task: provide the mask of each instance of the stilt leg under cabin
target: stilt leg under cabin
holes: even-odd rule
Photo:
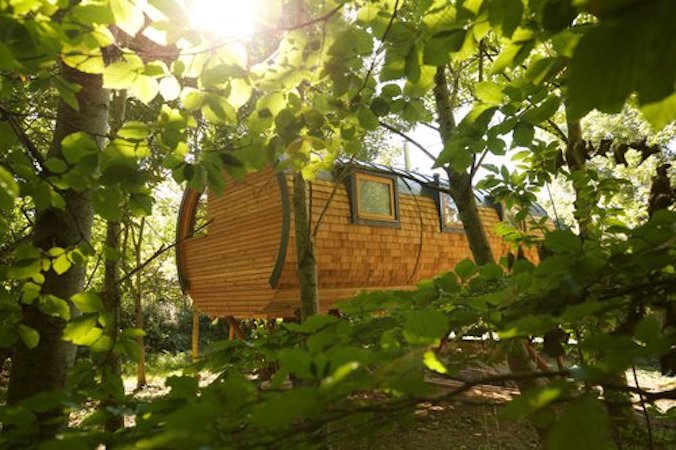
[[[192,361],[195,362],[199,357],[199,319],[200,313],[197,308],[193,307],[192,333]]]

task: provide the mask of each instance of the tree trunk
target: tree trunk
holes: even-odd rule
[[[125,395],[121,377],[121,366],[118,354],[112,349],[119,337],[120,315],[120,303],[121,295],[119,283],[119,267],[120,237],[121,227],[119,222],[107,221],[106,246],[114,251],[113,257],[106,257],[104,272],[104,290],[103,297],[104,313],[108,319],[104,327],[103,334],[109,337],[111,341],[111,348],[102,355],[98,362],[102,378],[102,384],[106,392],[106,396],[101,403],[102,409],[116,405],[119,399]],[[103,426],[108,433],[124,427],[123,416],[108,416]]]
[[[588,182],[583,174],[586,164],[586,145],[582,138],[582,133],[580,121],[567,121],[568,137],[566,151],[566,162],[572,177],[572,182],[575,194],[574,209],[574,216],[578,223],[580,236],[585,239],[590,236],[592,223],[591,216],[591,209],[596,201],[595,196],[592,196],[590,192],[584,192]]]
[[[578,223],[580,237],[587,239],[593,234],[591,210],[596,202],[596,194],[590,190],[586,191],[588,187],[587,177],[581,176],[586,167],[587,152],[586,144],[582,138],[582,131],[580,121],[573,121],[567,120],[568,136],[566,152],[566,162],[572,177],[572,182],[575,194],[574,211],[574,216]],[[608,376],[605,384],[603,385],[607,411],[616,430],[627,428],[636,424],[636,420],[631,403],[631,397],[626,389],[628,385],[626,374],[622,372]],[[642,314],[634,310],[633,301],[628,316],[620,325],[615,333],[631,336],[642,315]]]
[[[102,384],[106,392],[106,396],[101,403],[102,410],[115,405],[124,395],[124,389],[121,377],[121,365],[119,355],[112,350],[119,337],[121,293],[119,280],[120,262],[120,256],[124,250],[120,244],[121,223],[107,220],[107,225],[105,245],[108,250],[112,250],[105,260],[104,271],[103,313],[108,317],[102,333],[110,338],[111,348],[99,358],[98,363],[102,378]],[[110,124],[111,134],[116,133],[121,127],[124,122],[127,96],[125,91],[113,92],[110,104]],[[106,418],[104,427],[107,432],[113,432],[124,427],[123,417],[112,415]]]
[[[313,315],[317,314],[319,310],[319,296],[316,261],[311,236],[310,211],[308,197],[308,185],[301,172],[297,172],[294,176],[293,191],[293,200],[298,279],[300,290],[300,313],[302,321]]]
[[[134,299],[135,315],[135,327],[139,329],[143,329],[142,289],[141,274],[140,270],[136,272],[135,281],[136,286]],[[139,349],[139,360],[137,368],[137,390],[147,385],[146,372],[145,364],[146,360],[144,340],[143,336],[137,336],[136,338]],[[145,224],[145,218],[141,218],[139,224],[138,239],[134,243],[136,262],[136,267],[140,267],[142,256],[141,254],[143,235]]]
[[[450,186],[449,192],[457,206],[460,218],[467,237],[470,248],[476,264],[483,265],[495,261],[479,213],[474,194],[471,175],[467,171],[459,172],[449,165],[446,169]],[[440,135],[445,146],[450,140],[455,126],[451,96],[448,89],[445,71],[445,67],[439,66],[435,75],[434,97],[437,109]],[[523,341],[514,342],[507,355],[507,362],[511,372],[515,373],[532,372],[536,369],[527,352]],[[521,394],[542,385],[542,381],[537,379],[518,380],[517,385]],[[542,442],[546,434],[546,430],[534,422],[535,427]]]
[[[466,171],[459,171],[448,165],[446,169],[450,186],[449,193],[456,204],[475,262],[480,266],[494,261],[493,255],[484,228],[482,224],[472,186],[472,180],[470,174]],[[435,76],[434,96],[438,115],[439,131],[444,146],[450,141],[455,125],[450,93],[448,89],[445,71],[445,67],[441,66],[437,68]]]
[[[29,349],[22,343],[18,343],[15,349],[8,393],[8,404],[13,404],[40,393],[61,390],[65,384],[67,371],[74,361],[76,346],[61,339],[65,324],[63,320],[43,313],[35,306],[29,305],[24,308],[24,323],[37,330],[40,335],[40,343],[33,349]],[[107,130],[109,101],[108,91],[102,88],[102,76],[87,74],[62,66],[62,72],[66,81],[83,87],[76,95],[79,103],[79,111],[74,110],[63,101],[59,101],[52,145],[49,152],[50,156],[62,157],[61,142],[66,136],[79,131],[87,132],[95,138],[101,147]],[[65,201],[65,209],[49,208],[37,214],[34,229],[33,244],[45,251],[55,246],[69,248],[90,242],[93,219],[93,211],[89,192],[66,190],[60,192]],[[85,266],[73,266],[60,276],[51,270],[44,273],[45,280],[41,293],[45,295],[53,295],[66,300],[83,289],[85,277]],[[60,415],[60,410],[42,413],[36,439],[51,437],[59,427],[47,419]]]

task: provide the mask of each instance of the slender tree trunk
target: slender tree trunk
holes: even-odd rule
[[[571,121],[567,121],[568,137],[566,151],[566,162],[572,177],[572,184],[575,192],[574,211],[574,216],[578,223],[580,236],[585,239],[590,236],[592,223],[591,216],[591,210],[596,200],[596,196],[587,190],[588,186],[588,181],[584,175],[586,164],[586,145],[582,138],[582,133],[580,121]]]
[[[106,258],[104,270],[104,290],[103,297],[104,313],[108,319],[104,327],[103,333],[111,339],[111,349],[102,354],[98,362],[102,378],[102,384],[106,392],[106,396],[100,404],[103,409],[117,404],[124,395],[124,390],[121,377],[121,366],[119,356],[113,349],[114,343],[119,339],[120,315],[120,305],[121,293],[119,283],[119,259],[121,226],[119,222],[107,222],[106,246],[114,251],[112,256]],[[104,425],[105,431],[112,432],[124,426],[123,417],[114,415],[106,418]]]
[[[300,302],[301,322],[309,317],[318,313],[319,309],[319,296],[316,261],[311,238],[311,232],[310,211],[308,197],[308,185],[301,172],[297,172],[294,176],[293,191],[293,200],[298,279],[300,290]]]
[[[446,169],[450,185],[449,193],[456,204],[475,262],[480,266],[494,261],[494,259],[485,230],[482,224],[472,186],[472,180],[470,174],[466,171],[459,171],[448,165]],[[440,137],[445,146],[450,140],[456,124],[453,115],[453,106],[451,102],[451,95],[448,89],[445,68],[441,66],[436,70],[435,78],[434,95],[438,117]]]
[[[40,343],[33,349],[28,349],[22,342],[16,345],[8,393],[8,403],[13,404],[40,393],[61,390],[65,384],[67,371],[74,361],[76,346],[61,339],[65,324],[64,320],[42,313],[35,305],[27,305],[24,310],[24,322],[38,331],[40,335]],[[87,74],[62,66],[62,74],[67,82],[78,84],[83,88],[76,94],[79,104],[79,110],[74,110],[63,101],[59,101],[52,145],[49,152],[50,156],[62,157],[61,142],[66,136],[79,131],[87,132],[96,139],[102,148],[108,125],[109,91],[102,89],[102,76]],[[46,251],[55,246],[67,248],[90,242],[93,219],[93,211],[89,193],[66,190],[60,192],[66,203],[64,210],[49,208],[36,215],[33,239],[34,245]],[[83,289],[85,278],[85,266],[73,266],[60,276],[51,270],[44,273],[45,280],[41,293],[45,295],[53,295],[66,300]],[[53,436],[59,425],[49,420],[41,420],[36,439]],[[40,419],[49,419],[59,415],[62,411],[49,411],[41,415]]]
[[[103,334],[109,337],[111,342],[111,348],[100,357],[98,362],[102,378],[102,383],[106,391],[106,396],[100,404],[103,409],[117,405],[124,395],[124,389],[121,377],[121,365],[119,355],[112,349],[119,338],[120,318],[121,292],[119,280],[120,262],[120,256],[123,251],[120,244],[121,222],[107,221],[105,245],[108,250],[112,250],[106,257],[104,267],[104,286],[103,299],[104,313],[108,319],[105,324]],[[126,91],[117,91],[112,94],[110,106],[110,127],[112,133],[116,133],[121,127],[125,118],[126,102],[127,98]],[[109,415],[104,424],[105,431],[111,432],[124,427],[123,416]]]
[[[136,338],[139,349],[139,360],[137,368],[137,390],[147,385],[145,361],[146,363],[146,358],[144,340],[143,336],[137,336]],[[141,271],[137,271],[135,278],[135,327],[139,329],[143,328],[142,292]],[[142,246],[143,235],[145,224],[145,218],[141,218],[139,223],[138,238],[134,243],[134,247],[136,262],[136,267],[140,267],[142,258],[141,252]]]
[[[494,259],[477,206],[472,185],[471,175],[466,171],[458,171],[449,165],[446,169],[449,178],[450,188],[449,192],[456,204],[468,241],[475,262],[480,266],[494,261]],[[445,146],[450,140],[455,126],[451,96],[448,89],[445,71],[445,67],[438,67],[435,76],[434,95],[437,109],[440,135]],[[531,372],[537,370],[527,353],[524,341],[515,341],[508,351],[507,362],[510,369],[513,373]],[[516,384],[522,394],[530,390],[541,386],[543,382],[537,379],[519,380]],[[542,442],[546,434],[546,429],[533,422]]]
[[[292,200],[294,212],[295,235],[297,259],[297,270],[300,292],[300,319],[303,321],[319,312],[319,296],[316,259],[314,253],[311,230],[311,220],[310,197],[308,184],[299,170],[294,175]],[[306,17],[306,6],[304,0],[290,0],[285,7],[287,13],[282,20],[283,25],[292,26],[303,23]],[[302,87],[300,93],[304,95]]]
[[[587,152],[586,144],[582,138],[582,130],[580,121],[567,120],[568,136],[566,152],[566,162],[572,177],[572,182],[575,194],[574,211],[574,216],[578,223],[580,236],[584,239],[588,239],[593,233],[591,212],[597,200],[597,195],[589,188],[587,177],[582,175],[586,167]],[[622,372],[607,377],[607,382],[603,385],[607,411],[616,430],[620,430],[636,424],[636,420],[628,391],[621,389],[628,386],[626,374]],[[632,335],[636,326],[642,317],[641,309],[633,301],[627,316],[613,333],[628,335]]]

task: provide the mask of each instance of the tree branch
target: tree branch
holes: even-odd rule
[[[415,146],[423,152],[427,156],[434,161],[436,161],[436,157],[429,152],[428,150],[415,140],[393,126],[379,120],[379,124],[383,127],[396,134],[400,136]]]

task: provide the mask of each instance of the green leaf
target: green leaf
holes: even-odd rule
[[[500,414],[504,417],[511,419],[523,419],[545,407],[569,391],[571,387],[570,383],[559,381],[553,381],[544,386],[538,387],[527,391],[510,402]]]
[[[51,158],[46,159],[44,166],[51,172],[55,174],[61,174],[67,171],[68,167],[66,163],[61,159],[59,158]]]
[[[529,40],[517,43],[512,43],[506,46],[499,55],[492,66],[491,73],[496,74],[502,73],[507,68],[516,66],[524,60],[530,53],[534,46],[534,41]]]
[[[50,295],[44,295],[39,298],[39,309],[46,314],[57,317],[59,317],[65,320],[70,320],[71,314],[69,303],[64,300],[53,295],[49,294]]]
[[[325,327],[330,324],[334,323],[338,320],[336,317],[329,315],[315,315],[310,317],[302,323],[298,329],[298,331],[305,333],[314,333]]]
[[[444,365],[437,357],[436,352],[429,350],[424,353],[423,358],[423,363],[428,369],[438,373],[444,374],[448,372],[447,368]]]
[[[489,12],[489,20],[492,25],[499,25],[504,37],[510,38],[520,23],[524,12],[523,0],[494,0],[488,4]]]
[[[473,261],[467,258],[459,262],[454,269],[456,274],[460,277],[461,280],[466,281],[478,271],[477,267]]]
[[[34,329],[28,326],[23,324],[18,324],[17,331],[21,339],[27,348],[31,349],[36,347],[39,343],[40,337],[38,332]]]
[[[667,125],[676,120],[676,92],[662,100],[655,102],[641,105],[640,110],[648,121],[657,132],[662,129]]]
[[[137,217],[149,216],[152,213],[153,197],[145,194],[140,194],[136,193],[131,196],[129,200],[129,208],[132,214]]]
[[[431,310],[422,310],[420,311],[412,311],[405,314],[404,335],[408,342],[415,344],[419,344],[428,345],[438,341],[449,331],[448,326],[448,322],[444,314],[439,311]]]
[[[552,316],[542,315],[527,315],[503,325],[503,329],[498,331],[501,339],[509,339],[517,336],[540,335],[551,329],[556,323]]]
[[[580,238],[570,231],[566,230],[554,230],[546,235],[544,243],[546,247],[558,253],[577,253],[581,248],[581,243]]]
[[[477,98],[486,104],[496,106],[501,104],[504,100],[505,96],[500,85],[491,81],[483,81],[475,85],[475,93]]]
[[[251,97],[252,92],[252,88],[250,84],[246,81],[239,78],[235,78],[230,81],[230,93],[227,100],[236,110],[245,104],[246,104]]]
[[[294,421],[303,417],[308,417],[312,411],[319,407],[316,390],[309,388],[297,388],[276,395],[257,404],[253,409],[250,420],[253,425],[261,429],[279,429],[285,427]]]
[[[379,122],[377,117],[370,108],[364,107],[360,107],[357,114],[358,119],[362,127],[367,130],[370,131],[376,130],[379,126]]]
[[[52,269],[59,275],[61,275],[69,270],[71,266],[71,262],[68,259],[66,254],[64,253],[52,261]]]
[[[133,36],[140,30],[144,23],[144,16],[143,9],[147,1],[143,0],[110,0],[110,6],[117,26],[131,36]]]
[[[139,75],[134,82],[129,88],[131,94],[142,102],[146,104],[150,103],[157,95],[159,91],[159,85],[156,79],[152,77],[144,75]]]
[[[541,123],[553,116],[557,111],[560,105],[560,98],[555,96],[550,96],[540,105],[527,111],[522,117],[527,122],[534,125]]]
[[[96,294],[88,292],[84,292],[73,295],[71,298],[71,300],[81,313],[91,313],[98,312],[103,310],[103,303],[100,297]]]
[[[453,30],[446,30],[436,34],[429,39],[425,45],[423,52],[423,63],[427,65],[439,66],[446,64],[450,61],[450,53],[455,53],[461,49],[465,40],[466,30],[462,29],[455,29]]]
[[[97,144],[91,136],[84,132],[75,132],[65,137],[61,143],[61,149],[66,161],[70,164],[77,164],[81,159],[90,154],[98,153],[99,149]]]
[[[143,68],[143,62],[134,58],[124,58],[105,67],[103,74],[103,86],[108,89],[112,89],[121,90],[130,88],[135,82]]]
[[[103,330],[97,326],[97,316],[86,316],[84,317],[78,318],[66,325],[63,334],[63,339],[71,342],[77,345],[81,345],[88,346],[93,344],[103,335]]]
[[[513,136],[513,145],[518,146],[529,147],[532,145],[534,137],[534,130],[533,126],[528,123],[524,122],[518,122],[514,129]]]
[[[614,448],[609,428],[609,422],[606,410],[599,400],[589,395],[584,395],[569,404],[556,421],[546,440],[546,450],[598,450]]]
[[[286,348],[279,351],[278,358],[283,368],[303,379],[309,379],[313,378],[310,365],[311,365],[312,361],[311,355],[305,351],[297,348]]]
[[[92,203],[94,207],[94,211],[102,217],[103,219],[115,222],[120,222],[122,219],[122,211],[121,207],[123,199],[121,193],[118,189],[110,187],[108,188],[103,187],[95,191],[92,196]]]
[[[183,89],[180,98],[184,108],[189,111],[193,111],[198,109],[202,107],[206,94],[198,90],[193,88],[188,87]]]
[[[19,194],[19,188],[18,184],[12,175],[2,167],[0,167],[0,209],[9,210],[12,208],[15,199]]]

